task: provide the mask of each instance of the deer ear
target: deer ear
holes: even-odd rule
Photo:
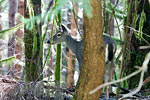
[[[66,25],[65,27],[62,23],[61,27],[63,32],[67,32]]]
[[[63,31],[64,32],[71,33],[71,31],[68,27],[63,24],[62,23],[61,27]]]

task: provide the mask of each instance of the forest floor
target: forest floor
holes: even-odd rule
[[[54,100],[54,97],[50,96],[50,93],[52,93],[52,91],[48,92],[45,92],[48,94],[46,94],[42,92],[41,91],[45,88],[49,89],[48,88],[52,89],[53,88],[53,90],[55,90],[57,89],[53,87],[44,87],[46,86],[41,85],[41,82],[34,83],[32,82],[33,83],[21,82],[17,81],[8,76],[7,77],[1,76],[0,77],[0,100],[32,100],[30,99],[37,100]],[[124,100],[150,100],[150,89],[145,89],[147,90],[142,90],[139,97],[135,96],[131,98],[121,99]],[[61,93],[65,99],[64,100],[71,100],[73,92],[66,89],[67,90],[63,89],[58,89],[63,93]],[[116,100],[116,96],[115,95],[109,96],[111,97],[109,99],[106,99],[103,93],[101,97],[100,95],[100,100]],[[145,94],[146,96],[141,95],[141,94]],[[59,100],[63,100],[64,99],[61,99]],[[56,98],[55,100],[57,100]],[[67,92],[69,93],[66,93]]]

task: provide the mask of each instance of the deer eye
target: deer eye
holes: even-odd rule
[[[58,32],[57,37],[60,38],[61,36],[60,32],[59,34]]]

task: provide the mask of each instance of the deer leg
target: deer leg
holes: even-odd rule
[[[110,74],[109,76],[109,66],[110,68],[109,64],[106,64],[105,73],[105,81],[103,82],[108,83],[110,79],[109,78]],[[109,86],[106,86],[106,93],[105,96],[107,100],[109,97]]]
[[[112,78],[113,78],[113,74],[114,68],[112,65],[113,65],[113,62],[108,62],[110,63],[106,64],[105,75],[105,83],[111,82]],[[109,97],[109,93],[112,92],[112,88],[110,86],[106,86],[106,96],[107,100]]]

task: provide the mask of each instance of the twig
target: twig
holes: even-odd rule
[[[150,46],[140,46],[139,49],[150,49]]]
[[[115,4],[114,8],[116,8],[119,2],[119,0],[117,0],[116,4]]]
[[[121,79],[119,79],[115,81],[105,83],[101,85],[89,92],[89,94],[93,94],[94,93],[100,89],[109,85],[118,83],[126,80],[136,75],[141,72],[141,67],[140,69],[136,71]]]
[[[146,85],[149,81],[150,83],[150,75],[149,77],[145,79],[143,85]]]
[[[51,0],[49,3],[47,8],[46,11],[47,12],[51,9],[54,4],[54,0]]]
[[[124,26],[135,32],[141,33],[140,31],[136,30],[136,29],[129,26]],[[141,37],[149,46],[150,44],[147,40],[142,37]],[[145,33],[142,32],[143,35],[146,35],[148,37],[150,37],[150,36]]]

